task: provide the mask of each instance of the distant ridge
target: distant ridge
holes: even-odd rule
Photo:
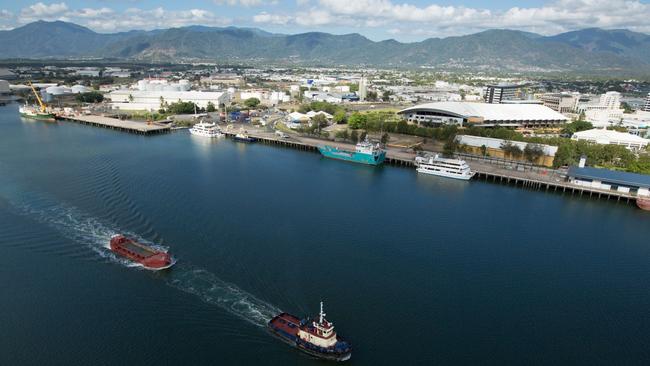
[[[358,34],[335,35],[321,32],[313,32],[290,35],[271,33],[254,28],[192,26],[151,31],[133,31],[109,34],[98,33],[74,23],[37,21],[9,31],[0,31],[0,58],[53,58],[96,57],[160,61],[205,60],[221,62],[264,62],[312,65],[350,65],[412,67],[425,66],[460,69],[516,71],[566,71],[599,72],[632,70],[650,73],[650,35],[623,30],[606,30],[593,28],[569,32],[549,37],[521,31],[496,29],[469,35],[443,38],[431,38],[420,42],[404,43],[393,40],[374,42]]]

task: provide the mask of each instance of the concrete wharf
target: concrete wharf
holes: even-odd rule
[[[146,135],[166,133],[170,131],[170,126],[160,125],[155,123],[147,124],[149,123],[128,120],[124,120],[98,115],[65,115],[57,116],[57,119],[71,121],[83,124],[107,128],[120,131]]]
[[[527,189],[575,195],[592,198],[611,200],[628,204],[635,204],[636,196],[632,194],[614,191],[608,191],[582,186],[574,185],[567,181],[565,173],[558,170],[534,166],[521,162],[516,162],[465,155],[458,157],[465,160],[476,173],[475,179],[502,184],[511,185]],[[354,146],[348,143],[321,140],[314,138],[292,136],[288,138],[283,138],[271,132],[261,131],[247,131],[248,136],[255,137],[259,143],[282,146],[306,151],[317,152],[319,146],[327,145],[348,150],[354,150]],[[415,153],[401,148],[395,148],[388,146],[385,163],[389,165],[414,168]],[[237,133],[230,131],[224,131],[226,137],[232,137]]]

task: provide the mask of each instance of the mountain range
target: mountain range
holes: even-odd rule
[[[420,42],[406,43],[390,40],[376,42],[358,34],[337,35],[315,32],[290,35],[271,33],[254,28],[192,26],[148,31],[133,31],[108,34],[95,32],[80,25],[59,21],[37,21],[15,29],[0,32],[0,58],[72,58],[91,57],[157,61],[207,60],[216,62],[275,63],[283,64],[414,67],[429,67],[482,70],[523,71],[576,71],[598,73],[632,70],[643,73],[650,73],[650,35],[623,30],[586,29],[548,36],[513,30],[494,29],[463,36],[427,39]]]

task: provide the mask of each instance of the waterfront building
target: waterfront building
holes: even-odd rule
[[[621,100],[621,94],[614,91],[610,91],[600,96],[597,104],[592,104],[593,102],[584,103],[583,100],[580,100],[576,109],[578,113],[585,113],[586,120],[596,127],[605,127],[620,122],[623,117],[624,110],[620,108]]]
[[[521,160],[526,158],[522,155],[520,158],[515,158],[511,156],[507,156],[506,152],[502,148],[503,144],[507,142],[520,148],[522,152],[529,143],[516,141],[509,141],[501,139],[467,135],[456,135],[456,142],[464,147],[467,152],[476,155],[484,155],[496,158],[505,158],[513,160]],[[550,167],[553,165],[554,157],[559,147],[555,146],[542,144],[534,144],[542,149],[543,155],[538,158],[534,163],[540,165]]]
[[[650,112],[650,93],[648,93],[647,97],[646,95],[645,103],[643,107],[643,111],[648,112]]]
[[[572,113],[575,111],[578,95],[574,94],[562,93],[548,93],[541,96],[541,100],[544,106],[546,106],[558,112],[563,114],[568,113]]]
[[[631,193],[639,196],[646,197],[650,196],[650,175],[632,173],[589,167],[584,167],[584,160],[582,160],[580,166],[574,166],[570,167],[567,174],[567,178],[570,183],[581,186],[598,189],[616,191],[622,193]]]
[[[192,102],[201,108],[206,108],[210,102],[217,107],[222,104],[227,103],[230,99],[229,94],[224,92],[181,91],[132,90],[126,89],[122,89],[108,93],[107,97],[111,102],[111,106],[116,109],[125,110],[156,111],[160,109],[162,105],[166,103],[171,104],[179,101],[186,102]]]
[[[599,105],[607,109],[619,109],[621,104],[621,93],[614,91],[609,91],[600,96],[600,100]]]
[[[577,132],[572,135],[571,139],[577,141],[586,141],[598,144],[620,145],[625,147],[630,150],[638,150],[646,148],[650,140],[627,133],[604,129],[592,129],[589,130]]]
[[[501,126],[506,127],[540,127],[555,126],[567,122],[567,117],[543,105],[531,104],[497,104],[462,102],[439,102],[418,105],[397,112],[409,122],[424,126],[456,125],[461,126],[473,125],[487,127]]]
[[[510,84],[497,84],[493,85],[487,85],[485,88],[484,99],[486,103],[495,104],[499,104],[506,100],[512,100],[516,99],[516,95],[521,87],[520,85]]]

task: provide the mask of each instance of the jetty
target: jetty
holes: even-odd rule
[[[106,128],[126,132],[147,135],[166,133],[170,132],[170,126],[144,122],[125,120],[98,115],[90,115],[77,114],[73,115],[61,115],[57,116],[57,120],[65,120],[93,126]]]
[[[634,194],[575,185],[567,181],[566,172],[549,168],[535,166],[530,163],[483,157],[465,154],[459,154],[458,158],[466,160],[472,170],[476,172],[475,179],[501,184],[515,186],[526,189],[546,191],[592,198],[611,200],[627,204],[634,204],[637,198]],[[257,139],[258,143],[281,146],[318,153],[318,146],[328,145],[342,149],[353,150],[354,146],[349,143],[323,140],[314,138],[291,135],[288,139],[281,137],[272,132],[252,130],[247,130],[247,134]],[[388,146],[385,164],[410,168],[416,167],[414,161],[417,154],[404,148],[397,148]],[[237,132],[224,130],[226,137],[233,137]]]

